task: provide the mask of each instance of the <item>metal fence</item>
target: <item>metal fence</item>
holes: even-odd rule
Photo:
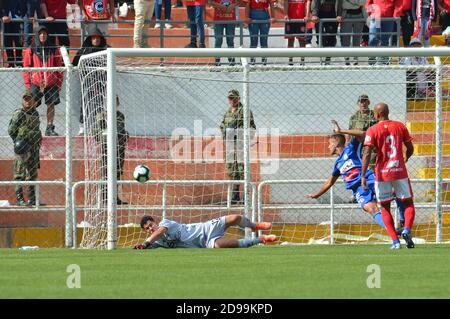
[[[446,210],[448,206],[448,138],[450,70],[446,64],[448,48],[415,50],[397,49],[384,50],[382,54],[392,56],[391,65],[370,66],[367,57],[381,54],[379,50],[306,50],[220,50],[157,50],[151,55],[148,50],[123,50],[116,54],[125,58],[117,61],[115,94],[119,94],[130,137],[126,150],[124,171],[118,194],[129,203],[120,207],[118,230],[122,245],[135,243],[141,236],[136,223],[146,210],[186,222],[235,211],[244,211],[250,218],[272,221],[282,241],[295,243],[371,241],[373,231],[380,236],[382,232],[354,202],[350,202],[351,193],[337,183],[330,194],[317,201],[305,199],[304,195],[317,189],[331,170],[334,160],[327,152],[327,136],[330,132],[330,119],[335,118],[344,127],[357,108],[356,99],[362,92],[369,95],[373,105],[380,100],[390,103],[392,118],[406,122],[415,139],[416,154],[407,165],[416,196],[417,226],[414,231],[426,242],[450,241],[450,235]],[[4,227],[26,225],[29,217],[37,213],[59,216],[58,224],[66,229],[66,246],[74,246],[81,238],[80,229],[89,230],[89,226],[83,226],[87,212],[96,210],[105,215],[109,207],[86,204],[86,184],[103,184],[107,182],[87,178],[91,164],[102,160],[85,151],[89,132],[77,137],[81,97],[78,69],[72,68],[65,53],[65,69],[0,69],[0,96],[2,108],[0,139],[0,202],[0,224]],[[61,136],[44,137],[40,151],[41,165],[36,181],[13,181],[14,144],[6,131],[13,112],[20,107],[21,95],[25,88],[22,75],[27,72],[53,72],[64,71],[64,81],[60,93],[61,104],[56,109],[56,127]],[[174,147],[182,141],[172,132],[179,127],[194,133],[183,140],[195,148],[187,153],[196,155],[195,146],[200,141],[200,153],[204,151],[213,135],[198,134],[198,121],[202,121],[205,129],[217,126],[226,109],[226,93],[233,88],[240,90],[245,105],[250,105],[258,128],[268,129],[257,134],[258,142],[246,146],[256,151],[257,160],[246,167],[245,181],[229,181],[222,163],[203,158],[185,161],[172,158]],[[333,57],[360,56],[360,66],[322,66],[315,64],[292,67],[286,65],[287,57],[314,59],[328,54]],[[15,207],[14,186],[37,184],[37,206]],[[133,168],[140,163],[147,163],[153,170],[152,180],[144,185],[132,181]],[[244,183],[245,205],[231,205],[230,183]],[[213,62],[216,55],[223,57],[241,57],[236,66],[218,71]],[[437,56],[429,65],[405,65],[401,59],[412,55]],[[269,66],[250,66],[246,57],[267,56],[274,62]],[[44,102],[38,109],[42,129],[47,121]],[[273,157],[264,158],[263,152],[269,143]],[[271,173],[265,170],[269,164],[277,164],[277,170]],[[164,67],[159,66],[161,56],[165,59]],[[171,184],[181,187],[178,194]],[[419,86],[424,85],[426,90],[419,93]],[[155,109],[153,102],[164,107]],[[273,145],[269,136],[276,137]]]

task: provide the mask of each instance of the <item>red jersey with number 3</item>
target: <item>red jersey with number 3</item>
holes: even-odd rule
[[[375,171],[376,181],[389,181],[403,179],[408,177],[407,171],[403,154],[403,144],[412,140],[412,139],[405,125],[401,122],[388,120],[389,121],[382,121],[371,127],[367,130],[365,139],[364,146],[371,146],[375,147],[377,154]]]
[[[305,18],[306,12],[306,7],[308,1],[309,3],[309,0],[288,0],[288,17],[291,19],[301,19]]]

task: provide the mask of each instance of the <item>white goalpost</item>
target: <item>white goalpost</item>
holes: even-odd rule
[[[415,194],[416,220],[413,234],[419,243],[450,241],[450,230],[446,223],[446,196],[448,180],[445,159],[450,132],[445,124],[450,98],[450,69],[446,65],[450,47],[426,48],[240,49],[110,49],[81,57],[78,67],[83,95],[85,192],[83,222],[77,226],[83,230],[81,247],[111,249],[133,246],[145,237],[139,226],[140,218],[144,215],[173,219],[182,223],[201,222],[219,216],[239,212],[256,221],[268,221],[273,223],[272,233],[278,234],[281,243],[290,244],[353,243],[384,242],[388,240],[385,232],[351,198],[352,193],[339,182],[318,200],[305,199],[304,195],[317,190],[330,175],[335,159],[327,152],[328,136],[332,133],[330,120],[335,119],[346,129],[350,116],[358,110],[356,100],[361,93],[369,95],[372,109],[378,102],[386,102],[390,107],[392,119],[404,122],[414,137],[415,155],[407,165]],[[238,90],[243,110],[242,126],[237,123],[233,129],[242,129],[242,136],[234,139],[238,149],[233,156],[241,157],[228,162],[225,158],[231,147],[219,126],[228,107],[227,95],[230,90]],[[133,180],[132,173],[137,164],[144,164],[150,167],[152,174],[149,182],[141,184]],[[236,58],[236,64],[215,66],[215,57]],[[369,64],[369,57],[390,56],[389,64]],[[259,236],[233,228],[226,236]],[[359,65],[345,65],[344,57],[358,57]],[[268,58],[267,65],[249,63],[251,58]],[[304,58],[304,64],[288,65],[290,56],[299,61]],[[331,65],[321,65],[322,57],[332,57]],[[236,193],[240,197],[238,203],[231,200]]]

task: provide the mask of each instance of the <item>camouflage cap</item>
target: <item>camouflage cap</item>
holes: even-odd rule
[[[365,100],[369,100],[369,98],[367,94],[361,94],[358,98],[357,102],[363,101]]]
[[[32,92],[30,91],[32,90],[26,90],[23,94],[22,98],[23,96],[23,98],[27,97],[34,98],[34,96]]]
[[[228,97],[234,98],[238,98],[240,97],[239,92],[238,90],[234,89],[230,90],[228,93]]]

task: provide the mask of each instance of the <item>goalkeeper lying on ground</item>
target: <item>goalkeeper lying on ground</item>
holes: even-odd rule
[[[164,218],[158,225],[151,216],[144,216],[140,221],[141,228],[149,233],[149,237],[141,244],[134,246],[134,249],[143,249],[163,247],[164,248],[235,248],[248,247],[262,243],[273,242],[277,240],[276,235],[263,235],[257,238],[229,239],[224,238],[226,230],[231,226],[239,226],[243,228],[250,228],[254,231],[259,230],[269,230],[272,226],[270,222],[253,223],[247,218],[241,215],[233,214],[210,220],[204,223],[182,224]]]

